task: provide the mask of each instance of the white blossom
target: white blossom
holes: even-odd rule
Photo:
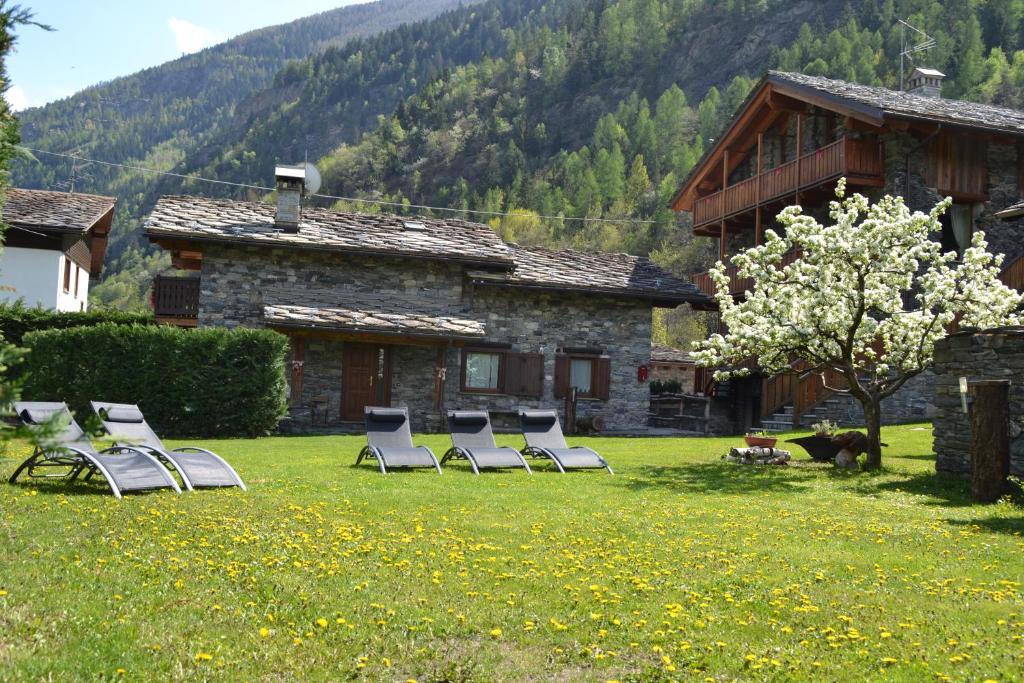
[[[786,207],[777,218],[785,231],[765,230],[763,243],[731,258],[741,277],[750,277],[755,285],[739,301],[730,296],[725,263],[719,263],[711,272],[726,334],[716,334],[695,345],[695,359],[704,366],[717,368],[716,380],[748,373],[751,363],[768,375],[784,371],[798,358],[816,367],[835,369],[851,379],[851,392],[861,400],[884,398],[931,363],[934,345],[957,319],[961,326],[986,327],[1020,324],[1022,296],[998,280],[1003,256],[989,253],[983,232],[978,231],[960,258],[930,238],[942,230],[939,218],[952,202],[946,198],[928,213],[911,212],[900,197],[886,196],[873,205],[862,194],[845,195],[845,181],[840,181],[830,208],[831,223],[823,226],[797,206]],[[799,249],[802,257],[782,267],[785,254]]]

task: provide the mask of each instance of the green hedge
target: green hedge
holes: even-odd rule
[[[152,313],[135,313],[101,310],[82,312],[59,312],[36,307],[30,308],[19,302],[0,304],[0,337],[17,346],[22,346],[25,335],[33,331],[49,329],[64,329],[83,326],[94,326],[102,323],[151,325],[156,323]]]
[[[78,415],[90,414],[89,400],[138,404],[157,433],[175,436],[257,436],[274,430],[287,409],[285,363],[288,338],[273,331],[246,329],[183,329],[163,326],[117,325],[106,323],[95,326],[27,333],[23,341],[28,350],[23,396],[28,400],[64,400]]]

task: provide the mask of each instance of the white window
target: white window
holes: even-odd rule
[[[465,352],[465,375],[464,388],[469,390],[486,391],[498,391],[500,383],[501,354],[490,352]]]
[[[592,359],[572,358],[570,364],[570,386],[576,388],[579,394],[584,395],[591,395],[593,370],[594,363]]]

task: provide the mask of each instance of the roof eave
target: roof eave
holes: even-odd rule
[[[484,278],[472,278],[471,282],[475,285],[521,289],[543,292],[562,293],[597,294],[614,298],[645,301],[649,302],[658,307],[667,307],[674,308],[683,304],[700,305],[711,301],[711,299],[701,294],[689,295],[668,295],[636,290],[616,289],[593,287],[576,287],[560,285],[551,285]]]
[[[429,333],[388,330],[371,327],[364,327],[296,322],[281,322],[267,319],[266,324],[271,329],[312,331],[347,334],[359,334],[430,340],[478,341],[486,337],[485,332],[478,335],[465,335],[441,333]]]
[[[383,258],[411,258],[422,260],[453,263],[493,269],[499,267],[510,271],[515,264],[513,259],[477,259],[438,254],[428,254],[413,252],[347,248],[334,246],[263,241],[248,239],[235,239],[217,236],[198,236],[176,230],[149,227],[144,230],[144,235],[152,242],[159,243],[160,239],[175,240],[195,244],[213,244],[229,246],[254,247],[286,249],[301,251],[313,251],[327,253],[338,253],[373,256]]]

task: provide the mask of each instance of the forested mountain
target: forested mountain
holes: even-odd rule
[[[240,103],[273,84],[275,76],[290,62],[410,23],[433,17],[445,11],[471,5],[480,0],[379,0],[332,10],[284,24],[252,31],[210,48],[137,73],[93,86],[63,100],[19,113],[23,144],[34,148],[162,170],[172,170],[191,157],[195,150],[235,117]],[[118,196],[119,204],[105,278],[117,278],[93,290],[99,301],[125,306],[141,305],[152,272],[166,265],[166,258],[147,258],[140,250],[125,251],[137,241],[125,238],[139,231],[139,217],[150,208],[155,177],[96,165],[73,164],[68,160],[38,155],[38,159],[16,162],[11,175],[16,186],[68,190],[74,177],[74,189]]]
[[[668,198],[766,68],[780,68],[891,86],[898,82],[899,16],[935,35],[937,45],[923,61],[948,73],[946,95],[1021,106],[1024,89],[1024,0],[890,0],[858,3],[836,0],[490,0],[479,5],[350,43],[289,64],[263,89],[235,108],[232,117],[176,164],[175,170],[232,181],[268,184],[273,162],[317,158],[325,179],[323,194],[513,213],[490,221],[508,240],[647,253],[682,274],[698,267],[709,254],[691,241],[679,218],[665,208]],[[151,196],[176,191],[240,196],[236,190],[166,178],[148,185]],[[343,203],[361,210],[377,210],[374,205]],[[583,222],[580,218],[604,218],[610,222]]]

